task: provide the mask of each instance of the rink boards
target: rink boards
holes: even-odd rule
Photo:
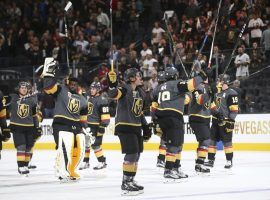
[[[263,151],[270,151],[270,114],[242,114],[237,116],[233,138],[233,146],[235,150]],[[35,145],[35,149],[54,149],[55,146],[52,134],[52,119],[45,119],[42,123],[43,135]],[[103,140],[103,148],[111,150],[119,150],[120,148],[119,140],[117,136],[114,136],[114,118],[111,118],[111,122],[107,128]],[[185,139],[184,150],[193,150],[197,148],[197,144],[195,136],[192,132],[188,123],[188,117],[186,116],[184,117],[185,123]],[[159,144],[160,138],[154,135],[153,135],[148,143],[145,143],[145,150],[153,150],[157,149]],[[11,138],[7,143],[3,143],[3,149],[10,149],[14,148],[13,142]],[[150,117],[147,117],[147,120],[150,121]]]

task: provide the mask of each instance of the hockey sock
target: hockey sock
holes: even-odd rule
[[[133,178],[136,174],[137,168],[137,166],[135,162],[132,162],[124,161],[123,166],[123,175],[126,176],[133,176]]]
[[[83,161],[84,162],[90,163],[89,162],[90,158],[90,148],[86,148],[85,151],[85,155]]]
[[[159,152],[158,159],[164,161],[165,161],[166,151],[166,147],[165,147],[161,145],[159,147]]]
[[[226,160],[232,160],[233,158],[233,147],[231,146],[227,146],[229,147],[224,147],[225,150]]]
[[[216,146],[209,146],[208,151],[208,160],[215,160],[215,156],[216,152],[217,151]]]
[[[174,167],[172,168],[177,168],[177,170],[180,166],[181,156],[181,152],[179,152],[175,155],[176,157],[176,161],[175,159]]]
[[[166,169],[170,169],[171,170],[174,166],[176,159],[176,154],[167,152],[166,155],[166,160],[165,167]]]
[[[103,154],[103,150],[99,147],[100,148],[94,149],[94,151],[95,155],[99,163],[100,162],[105,162],[105,158]]]
[[[25,165],[25,159],[26,155],[24,154],[27,154],[23,151],[17,151],[17,161],[18,167],[24,167]]]

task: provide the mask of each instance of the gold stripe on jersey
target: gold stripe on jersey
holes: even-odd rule
[[[102,114],[101,117],[101,121],[105,121],[110,119],[110,114]]]
[[[0,112],[0,118],[5,118],[6,116],[6,109],[2,109]]]
[[[30,127],[35,125],[33,124],[23,124],[12,122],[10,122],[11,125],[15,125],[19,126]]]
[[[99,125],[99,123],[97,122],[88,122],[88,124],[93,125]]]
[[[233,147],[231,146],[227,147],[224,147],[224,150],[226,154],[229,153],[233,153]]]
[[[54,118],[58,117],[59,118],[63,118],[73,121],[79,122],[80,120],[81,119],[76,119],[64,116],[65,115],[54,115]]]
[[[191,100],[190,96],[186,94],[185,97],[184,105],[185,103],[185,105],[189,104]]]
[[[206,116],[198,114],[191,114],[188,116],[195,116],[205,118],[211,118],[211,116]]]
[[[83,122],[87,122],[87,115],[81,115],[80,117],[80,121]]]
[[[170,108],[158,108],[158,110],[163,111],[169,110],[170,111],[174,111],[180,113],[182,116],[183,114],[184,113],[176,109]]]
[[[135,126],[139,127],[140,125],[141,127],[141,122],[140,124],[130,123],[123,122],[119,122],[114,126],[122,125]]]
[[[117,89],[117,94],[113,99],[117,100],[121,98],[122,94],[122,91],[119,89]]]
[[[17,152],[17,161],[25,161],[25,152]]]
[[[167,153],[166,156],[166,161],[171,162],[175,162],[176,160],[176,155],[171,153]]]
[[[231,105],[230,107],[229,105],[229,110],[233,112],[237,112],[238,110],[238,105]]]
[[[187,81],[187,87],[189,91],[193,91],[195,88],[195,80],[193,77],[192,79]]]
[[[123,165],[123,171],[128,172],[136,172],[137,168],[135,164],[136,163],[128,163],[124,162]]]
[[[44,89],[45,93],[50,94],[54,94],[57,90],[57,85],[56,84],[52,86],[52,87]]]

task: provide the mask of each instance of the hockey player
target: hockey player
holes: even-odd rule
[[[2,91],[0,91],[0,126],[1,130],[0,139],[0,160],[1,158],[2,142],[5,142],[9,140],[11,136],[10,133],[10,129],[7,125],[6,118],[6,102],[4,97]]]
[[[106,158],[103,154],[103,151],[101,147],[104,133],[105,133],[105,129],[108,125],[110,121],[110,117],[108,103],[108,99],[102,94],[102,90],[101,85],[99,82],[93,82],[90,87],[90,94],[87,98],[88,102],[88,125],[91,129],[91,132],[95,138],[95,141],[91,146],[94,151],[94,152],[99,163],[96,167],[92,168],[95,170],[99,170],[105,168],[106,168],[107,164],[106,163]],[[88,136],[86,136],[86,143],[85,156],[82,165],[80,169],[84,169],[89,168],[90,143],[89,139],[90,140]]]
[[[55,96],[55,104],[53,124],[52,124],[54,131],[54,136],[57,146],[56,170],[58,174],[58,178],[63,181],[76,180],[80,179],[80,175],[76,171],[77,168],[82,160],[84,156],[85,144],[85,137],[83,133],[90,134],[90,130],[87,127],[87,102],[85,98],[80,94],[78,94],[78,80],[75,78],[69,77],[67,85],[61,85],[57,83],[54,77],[55,75],[56,61],[52,58],[46,58],[41,76],[43,80],[44,89],[45,93]]]
[[[166,68],[165,71],[166,82],[161,85],[159,90],[153,95],[154,99],[158,102],[158,106],[154,114],[158,117],[158,122],[162,131],[164,135],[165,133],[167,151],[166,154],[166,160],[164,174],[165,181],[176,180],[181,178],[185,178],[188,176],[179,169],[180,165],[181,154],[184,137],[183,117],[185,96],[185,92],[192,91],[204,80],[208,79],[206,75],[202,70],[199,75],[187,81],[178,80],[178,71],[173,67],[170,68]]]
[[[189,102],[189,123],[194,133],[199,144],[198,143],[197,154],[197,158],[195,161],[195,171],[205,173],[209,173],[210,169],[205,167],[204,164],[205,159],[207,155],[209,143],[210,141],[210,121],[211,115],[210,111],[211,97],[211,90],[208,84],[208,78],[207,80],[198,85],[194,91],[189,93],[187,93],[187,98]],[[196,75],[196,71],[200,70],[197,68],[198,69],[194,69],[195,77]]]
[[[155,114],[155,110],[157,109],[158,105],[159,104],[155,101],[152,101],[152,103],[152,104],[150,108],[152,120],[153,126],[153,130],[154,134],[160,137],[159,154],[157,158],[157,162],[156,166],[162,168],[166,167],[165,166],[166,147],[165,143],[164,136],[162,133],[162,131],[158,123],[158,120],[156,115]],[[157,77],[158,83],[159,85],[153,90],[152,95],[152,100],[153,100],[153,94],[155,94],[157,89],[158,91],[160,86],[160,85],[166,81],[165,76],[165,71],[159,71]]]
[[[143,141],[148,141],[151,136],[151,131],[150,127],[147,123],[143,114],[143,107],[144,91],[138,86],[142,86],[142,76],[140,72],[135,68],[129,68],[124,73],[124,80],[126,83],[118,86],[118,82],[114,71],[111,71],[108,73],[109,91],[108,90],[109,97],[113,98],[118,101],[117,106],[117,113],[115,117],[115,134],[119,137],[122,151],[123,154],[125,154],[123,165],[123,178],[121,187],[122,191],[122,195],[137,195],[143,192],[144,187],[137,184],[134,180],[137,170],[138,163],[140,156],[143,150]],[[140,134],[143,129],[143,136]]]
[[[13,135],[14,144],[17,151],[17,155],[18,173],[25,175],[29,174],[29,170],[28,168],[29,162],[31,158],[31,150],[34,145],[34,135],[40,131],[39,124],[37,116],[37,102],[35,96],[29,94],[30,92],[29,87],[30,89],[29,83],[24,81],[20,81],[16,90],[16,94],[10,94],[7,101],[9,105],[10,119],[10,128]]]
[[[233,132],[235,121],[238,111],[238,97],[237,92],[230,88],[229,87],[230,77],[226,74],[220,76],[218,84],[221,88],[221,92],[216,94],[215,100],[211,106],[212,118],[211,134],[210,139],[211,137],[208,153],[208,161],[205,165],[213,168],[214,164],[216,151],[216,143],[222,140],[225,151],[226,159],[227,161],[225,167],[226,169],[230,169],[232,167],[233,153],[232,140]]]

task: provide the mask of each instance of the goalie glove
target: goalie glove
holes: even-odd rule
[[[84,134],[90,138],[90,144],[94,144],[96,137],[95,139],[95,135],[94,137],[91,131],[90,127],[86,127],[88,128],[82,128],[82,130],[83,134]]]
[[[48,57],[44,59],[46,60],[45,61],[43,66],[43,70],[40,76],[41,78],[48,77],[54,77],[55,75],[55,73],[57,65],[56,60],[55,61],[53,57]]]

